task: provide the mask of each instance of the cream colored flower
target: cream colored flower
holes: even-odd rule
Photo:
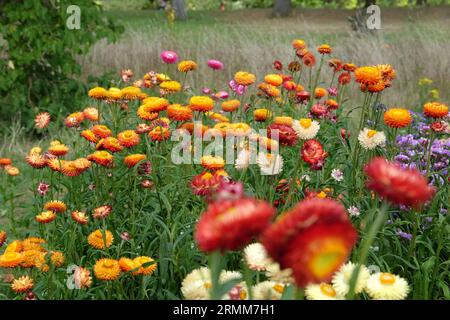
[[[353,272],[356,266],[353,262],[348,262],[340,267],[340,269],[334,275],[332,281],[333,286],[336,291],[339,295],[344,296],[349,292],[350,283]],[[359,272],[354,291],[356,293],[361,293],[364,289],[366,285],[367,281],[370,276],[369,270],[363,265],[359,268]]]
[[[383,147],[384,146],[385,146],[386,141],[386,137],[384,133],[382,132],[366,128],[365,128],[358,134],[358,139],[362,147],[367,150],[372,150],[379,146]]]
[[[281,283],[277,283],[273,281],[263,281],[252,287],[253,299],[256,300],[280,300],[282,296],[285,286],[285,285]]]
[[[269,279],[270,280],[278,283],[289,284],[293,283],[294,281],[292,274],[292,270],[288,268],[286,269],[281,269],[279,264],[277,263],[270,263],[266,268],[266,275]]]
[[[324,283],[320,283],[322,284],[316,284],[308,285],[305,289],[305,295],[308,300],[344,300],[343,296],[338,295],[334,288],[330,284]]]
[[[276,175],[282,172],[283,164],[283,159],[281,155],[278,155],[266,153],[260,153],[257,159],[257,163],[260,168],[262,176],[263,175]]]
[[[185,299],[192,300],[208,300],[210,296],[209,291],[211,287],[211,274],[209,268],[206,267],[202,267],[194,270],[186,276],[182,283],[181,291]]]
[[[393,274],[387,273],[375,273],[369,277],[366,286],[365,290],[372,299],[377,300],[402,300],[406,298],[408,294],[410,289],[408,284],[406,280],[399,276]]]
[[[320,128],[320,124],[316,121],[308,118],[304,118],[299,120],[295,120],[292,126],[293,128],[296,132],[299,138],[304,140],[313,139],[317,134]]]
[[[253,270],[260,271],[265,271],[268,265],[272,263],[270,258],[269,258],[265,249],[263,245],[259,243],[253,243],[244,248],[244,259],[249,268]]]

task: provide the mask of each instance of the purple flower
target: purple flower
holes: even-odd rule
[[[396,234],[400,237],[405,239],[411,241],[413,236],[412,235],[412,234],[407,233],[400,230],[398,230]]]
[[[337,88],[335,87],[331,87],[327,89],[329,90],[328,91],[329,95],[333,96],[337,96],[338,92]]]

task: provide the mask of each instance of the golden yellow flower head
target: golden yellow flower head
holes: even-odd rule
[[[119,262],[117,260],[104,258],[97,261],[94,266],[94,273],[98,280],[111,281],[116,280],[119,276],[121,271],[119,266]]]
[[[104,232],[98,229],[90,234],[89,234],[88,238],[88,242],[93,248],[100,249],[104,249],[106,244],[106,247],[110,247],[112,245],[114,238],[111,232],[107,230],[104,231]]]
[[[185,61],[181,61],[178,65],[178,70],[181,72],[187,73],[188,72],[193,71],[197,69],[197,63],[191,60],[183,60]]]

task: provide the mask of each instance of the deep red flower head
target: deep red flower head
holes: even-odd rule
[[[312,139],[304,142],[304,143],[301,149],[301,155],[303,160],[310,165],[311,169],[318,170],[322,168],[324,164],[324,159],[329,155],[324,150],[321,144],[316,139]]]
[[[265,231],[262,237],[262,242],[270,256],[284,268],[291,268],[297,285],[303,287],[311,283],[329,282],[334,273],[347,259],[357,239],[357,234],[349,220],[344,206],[335,200],[328,199],[312,198],[300,202],[293,208],[284,214],[272,225]]]
[[[342,139],[344,139],[345,140],[350,138],[350,131],[349,133],[346,129],[342,128],[341,127],[340,131]]]
[[[297,99],[300,103],[301,102],[309,101],[311,94],[307,91],[304,90],[297,92],[296,97],[297,95]]]
[[[328,112],[328,108],[326,106],[319,103],[312,105],[310,112],[315,116],[320,117],[326,116]]]
[[[206,171],[193,177],[190,183],[191,191],[196,195],[204,196],[208,196],[212,194],[219,187],[222,177],[218,175]]]
[[[377,157],[372,160],[365,166],[364,170],[369,179],[367,180],[366,184],[369,189],[374,191],[384,198],[397,205],[404,205],[414,207],[419,207],[433,197],[435,192],[434,188],[428,185],[427,179],[421,175],[419,171],[415,169],[402,169],[399,165],[392,163],[381,157]]]
[[[283,69],[283,65],[282,64],[279,60],[275,60],[273,63],[274,68],[277,70],[281,70]]]
[[[348,72],[344,72],[339,75],[338,80],[339,84],[343,85],[347,84],[351,82],[351,74]]]
[[[268,138],[274,139],[276,136],[276,131],[278,131],[278,135],[279,141],[282,145],[289,146],[295,145],[296,144],[298,140],[298,136],[293,128],[287,125],[282,124],[278,124],[272,123],[274,124],[270,124],[267,128],[267,134]]]
[[[241,199],[228,200],[211,203],[208,207],[206,212],[201,216],[195,231],[195,238],[200,249],[205,252],[233,250],[237,250],[248,244],[254,238],[259,236],[269,225],[270,221],[275,213],[275,210],[269,203],[251,198],[239,198]]]

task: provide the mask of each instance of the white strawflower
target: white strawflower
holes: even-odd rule
[[[348,208],[348,212],[350,216],[354,217],[358,217],[360,214],[360,209],[355,206],[351,206]]]
[[[211,287],[211,274],[209,268],[204,267],[194,270],[185,277],[182,283],[181,291],[185,299],[192,300],[205,300],[209,299],[210,295],[209,291]]]
[[[249,268],[253,270],[260,271],[265,271],[267,267],[271,262],[271,260],[268,256],[266,251],[263,245],[259,243],[253,243],[244,248],[244,259]]]
[[[250,151],[246,149],[242,149],[238,154],[235,162],[235,166],[236,170],[240,170],[239,171],[247,169],[249,165],[250,161]]]
[[[252,287],[253,299],[256,300],[280,300],[282,296],[284,289],[285,285],[280,283],[277,283],[273,281],[263,281]]]
[[[246,300],[249,298],[247,286],[246,286],[245,282],[240,281],[229,291],[222,298],[222,300]],[[220,273],[219,282],[222,284],[232,280],[242,280],[242,274],[237,271],[227,271],[225,270]]]
[[[326,283],[322,283],[320,284],[316,284],[308,285],[305,289],[305,295],[308,300],[343,300],[344,298],[343,296],[339,295],[331,285]]]
[[[333,286],[336,291],[339,295],[344,296],[349,292],[351,278],[356,266],[353,262],[348,262],[340,267],[340,268],[334,275],[332,281]],[[370,276],[369,270],[363,265],[361,265],[354,289],[354,293],[361,293],[364,289],[366,285],[367,281]]]
[[[278,154],[260,153],[258,156],[257,163],[260,168],[262,176],[263,175],[276,175],[282,172],[283,164],[283,160],[282,156]]]
[[[331,173],[332,178],[338,182],[342,181],[343,179],[343,172],[341,170],[337,169],[333,169]]]
[[[265,273],[269,280],[273,281],[278,283],[289,284],[293,283],[294,281],[292,274],[292,269],[289,268],[285,269],[281,269],[279,264],[275,262],[270,264],[266,267],[266,271]]]
[[[386,137],[384,133],[380,131],[373,130],[371,129],[365,128],[358,134],[358,139],[362,147],[367,150],[372,150],[379,146],[381,146],[381,147],[385,146],[386,141]]]
[[[311,180],[310,176],[306,174],[301,176],[301,180],[303,180],[307,182],[310,182]]]
[[[294,121],[292,127],[296,132],[299,138],[304,140],[313,139],[317,134],[320,128],[320,124],[316,121],[308,118],[302,118],[304,119],[296,120]]]
[[[369,277],[366,286],[365,290],[372,299],[377,300],[402,300],[406,298],[408,294],[410,289],[408,284],[406,280],[399,276],[393,274],[387,273],[375,273]]]

